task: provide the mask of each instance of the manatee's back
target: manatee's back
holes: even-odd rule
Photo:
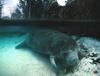
[[[62,49],[64,52],[65,47],[67,49],[75,47],[76,45],[75,41],[69,36],[68,36],[63,33],[57,31],[49,30],[38,30],[33,33],[30,33],[29,37],[27,38],[29,38],[27,42],[27,43],[30,47],[30,48],[34,49],[38,52],[46,54],[57,54],[61,52]]]

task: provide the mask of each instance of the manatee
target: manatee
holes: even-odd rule
[[[77,43],[76,42],[71,36],[67,35],[64,33],[57,31],[45,29],[40,29],[38,30],[37,30],[31,33],[29,33],[27,37],[23,42],[16,46],[16,49],[25,48],[27,47],[30,48],[39,53],[49,55],[50,60],[51,64],[55,67],[53,68],[57,68],[57,69],[65,74],[71,71],[78,63],[79,62],[78,51]]]

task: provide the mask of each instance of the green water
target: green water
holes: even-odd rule
[[[43,61],[38,58],[28,50],[16,49],[15,46],[16,46],[22,42],[23,40],[27,38],[27,35],[24,33],[8,33],[2,32],[4,33],[0,33],[0,76],[56,76],[56,74],[53,70],[53,69],[48,63],[44,63]],[[98,67],[95,65],[91,65],[87,59],[83,59],[76,70],[75,71],[74,73],[69,73],[65,76],[94,76],[93,71],[93,70]],[[97,51],[99,51],[100,42],[97,40],[89,38],[81,38],[81,42],[83,41],[85,45],[86,43],[88,47],[95,47],[93,48]],[[86,67],[83,66],[86,64]],[[90,68],[90,70],[87,69]]]

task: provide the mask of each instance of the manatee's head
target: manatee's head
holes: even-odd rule
[[[75,40],[74,40],[70,38],[66,38],[66,40],[62,39],[64,40],[57,41],[60,43],[56,43],[54,46],[54,47],[53,51],[54,49],[55,61],[56,67],[62,71],[62,72],[66,73],[71,72],[74,68],[75,67],[76,67],[79,62],[78,50],[78,46]]]
[[[78,65],[79,61],[78,53],[75,51],[70,51],[72,50],[68,51],[68,52],[63,54],[63,55],[64,56],[60,55],[56,57],[54,57],[55,64],[52,65],[56,65],[55,66],[57,69],[65,74],[69,72],[73,72],[75,67]]]

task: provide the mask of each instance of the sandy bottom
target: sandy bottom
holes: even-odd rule
[[[4,34],[0,33],[0,76],[56,76],[56,74],[54,70],[53,72],[53,67],[48,63],[45,62],[37,57],[29,51],[27,50],[16,49],[15,46],[22,42],[25,38],[27,36],[23,35],[22,36],[17,33],[18,34],[12,34],[14,33],[9,34],[3,33]],[[91,61],[92,60],[83,58],[80,62],[78,66],[76,68],[74,73],[70,73],[65,76],[97,76],[99,72],[98,73],[94,73],[95,70],[98,70],[99,66],[97,67],[96,65],[88,63],[91,62]]]

